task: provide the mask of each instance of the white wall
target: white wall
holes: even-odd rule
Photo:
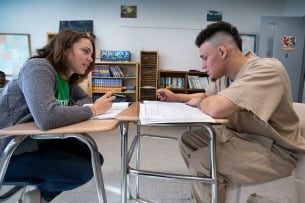
[[[303,0],[287,0],[287,2],[285,4],[285,16],[289,16],[296,17],[305,16],[305,1]]]
[[[207,25],[206,18],[207,10],[215,10],[222,11],[223,15],[223,20],[228,21],[237,26],[240,32],[255,33],[259,33],[260,19],[261,16],[283,16],[285,11],[285,0],[212,0],[111,0],[42,0],[0,0],[0,32],[11,33],[30,33],[33,53],[38,48],[42,47],[46,42],[46,32],[58,32],[60,20],[94,20],[94,34],[97,36],[96,43],[98,49],[122,49],[132,51],[132,61],[139,61],[139,54],[140,50],[159,50],[160,68],[169,68],[179,70],[200,69],[200,61],[198,51],[194,43],[195,38],[199,31]],[[138,5],[138,18],[134,19],[120,19],[120,5]]]

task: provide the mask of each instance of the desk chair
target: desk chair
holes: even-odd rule
[[[299,158],[297,166],[291,176],[268,182],[260,184],[254,185],[232,185],[228,186],[227,199],[226,203],[242,203],[247,202],[247,200],[251,194],[255,194],[263,196],[269,194],[283,198],[282,199],[282,203],[305,203],[305,156],[304,154]],[[305,137],[305,104],[298,103],[294,103],[294,108],[300,119],[300,123],[302,135]]]
[[[0,156],[0,190],[2,185],[15,185],[9,192],[1,196],[4,198],[8,198],[17,192],[22,188],[28,185],[35,185],[39,184],[39,180],[38,182],[35,181],[30,183],[21,181],[15,180],[8,182],[4,182],[4,176],[6,172],[10,159],[16,149],[19,145],[26,137],[30,136],[34,139],[58,139],[75,138],[81,141],[86,144],[89,148],[91,152],[91,159],[93,170],[94,175],[98,192],[98,197],[100,203],[102,198],[104,203],[107,203],[106,196],[103,179],[102,174],[100,167],[99,154],[97,146],[95,142],[88,134],[83,133],[81,134],[58,134],[36,135],[32,135],[14,136],[12,140],[8,144]],[[100,193],[99,191],[101,191],[101,195]]]
[[[42,182],[38,180],[36,181],[34,180],[30,182],[28,181],[16,180],[14,181],[7,181],[3,182],[2,186],[12,186],[9,190],[4,193],[0,195],[0,202],[4,202],[6,201],[18,192],[21,191],[21,193],[17,202],[19,203],[20,202],[22,203],[22,200],[25,192],[28,186],[36,186],[40,184]]]
[[[211,165],[211,172],[210,177],[202,177],[183,174],[171,173],[156,171],[140,170],[140,141],[141,137],[148,137],[156,139],[178,139],[172,137],[159,135],[147,134],[142,134],[140,130],[141,124],[137,122],[137,133],[135,137],[132,142],[128,152],[127,161],[129,175],[136,175],[135,192],[135,197],[132,197],[131,193],[129,177],[128,175],[128,187],[129,199],[134,199],[140,202],[152,202],[141,197],[140,198],[139,189],[139,176],[144,176],[156,178],[167,179],[176,179],[192,181],[198,181],[204,183],[211,184],[211,199],[212,203],[217,203],[217,194],[216,196],[217,188],[216,165],[216,141],[214,129],[209,123],[200,123],[162,124],[156,124],[144,125],[146,126],[169,127],[186,127],[189,131],[193,127],[198,127],[206,129],[209,133],[210,143]],[[133,155],[136,149],[136,165],[133,169],[129,164]]]

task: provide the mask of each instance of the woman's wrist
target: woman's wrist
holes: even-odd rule
[[[92,114],[94,118],[97,114],[96,111],[96,110],[93,104],[91,107]]]

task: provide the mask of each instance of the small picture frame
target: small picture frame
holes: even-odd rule
[[[11,76],[17,74],[19,71],[21,67],[25,62],[27,60],[31,57],[31,55],[30,34],[12,33],[0,33],[0,70],[4,72],[7,76]]]
[[[296,37],[294,36],[285,35],[287,36],[283,36],[282,39],[281,43],[282,47],[282,49],[286,51],[290,51],[294,50],[296,43]]]
[[[137,6],[134,5],[130,6],[125,5],[121,5],[121,18],[137,18]]]
[[[217,21],[215,22],[219,21],[222,21],[222,13],[221,11],[209,10],[207,13],[207,21]]]

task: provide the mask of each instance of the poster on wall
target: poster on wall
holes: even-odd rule
[[[256,34],[245,34],[241,33],[240,36],[242,40],[242,53],[245,54],[250,51],[254,52],[255,54],[256,52]]]
[[[0,33],[0,70],[4,72],[5,74],[9,76],[16,75],[19,71],[24,62],[31,57],[30,39],[30,35],[28,34],[18,34],[4,33]]]
[[[93,20],[71,20],[69,21],[60,21],[59,24],[59,31],[65,30],[66,29],[70,29],[82,32],[86,32],[93,33]]]
[[[282,44],[282,49],[287,51],[291,51],[294,50],[295,44],[296,46],[296,37],[292,36],[283,36],[282,39],[281,46]]]

